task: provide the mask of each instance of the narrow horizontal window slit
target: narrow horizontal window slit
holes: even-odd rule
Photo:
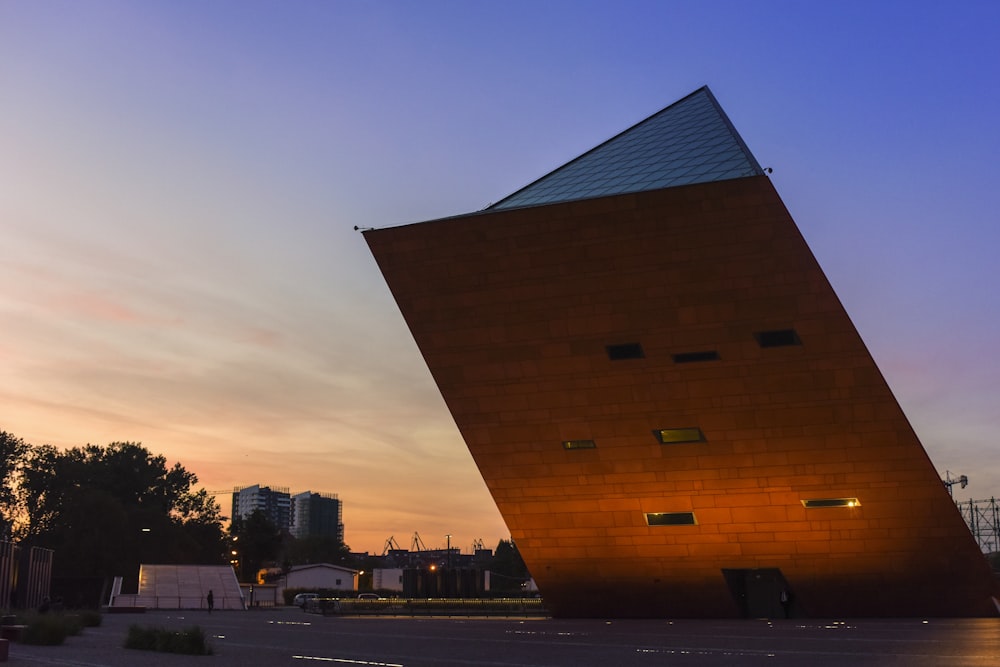
[[[562,442],[563,448],[567,450],[588,449],[596,448],[596,442],[593,440],[566,440]]]
[[[632,359],[644,358],[644,353],[640,343],[624,343],[626,344],[607,345],[606,349],[609,359],[613,361]]]
[[[801,340],[794,329],[776,330],[755,332],[754,337],[761,348],[765,348],[802,345]]]
[[[697,521],[693,512],[660,512],[656,513],[645,513],[647,525],[652,526],[668,526],[697,525]]]
[[[654,436],[660,444],[677,444],[699,442],[704,442],[705,438],[704,434],[699,427],[686,427],[682,428],[675,428],[657,429],[653,431]]]
[[[804,499],[801,501],[805,508],[827,508],[850,507],[858,507],[861,505],[858,498],[832,498],[810,499]]]

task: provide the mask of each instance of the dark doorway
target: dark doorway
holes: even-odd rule
[[[723,569],[722,571],[730,590],[744,617],[749,618],[788,618],[794,616],[794,606],[792,592],[780,570],[776,568],[762,568],[758,569]]]

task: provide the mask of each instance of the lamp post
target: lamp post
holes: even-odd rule
[[[230,563],[233,567],[239,583],[243,581],[242,572],[242,561],[238,549],[238,544],[239,536],[235,535],[231,536],[230,553]]]
[[[236,571],[238,581],[242,582],[242,562],[239,557],[238,551],[235,549],[231,549],[231,558],[230,562]]]
[[[451,562],[450,543],[451,534],[446,534],[447,542],[446,558],[447,566],[450,570],[451,566]]]

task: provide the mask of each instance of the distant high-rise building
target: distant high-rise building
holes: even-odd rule
[[[288,488],[283,488],[255,485],[243,487],[238,487],[234,489],[232,500],[232,519],[244,519],[257,510],[263,512],[271,522],[283,532],[290,532],[291,498]]]
[[[342,543],[344,538],[344,527],[342,519],[342,505],[338,498],[335,494],[322,494],[305,491],[292,497],[290,533],[297,538],[320,536],[337,538]]]

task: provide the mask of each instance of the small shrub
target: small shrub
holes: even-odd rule
[[[80,617],[73,615],[67,615],[62,617],[64,625],[69,636],[77,636],[83,631],[84,626]]]
[[[83,628],[90,627],[98,627],[102,625],[103,617],[100,612],[93,610],[81,610],[77,615]]]
[[[211,655],[212,651],[201,628],[196,626],[180,631],[176,631],[159,628],[144,628],[133,624],[129,629],[125,640],[124,647],[130,649],[192,655]]]
[[[126,649],[149,650],[155,650],[157,629],[153,628],[146,628],[136,625],[131,625],[128,630],[124,645]]]
[[[75,624],[60,616],[52,615],[39,615],[29,620],[19,639],[20,643],[35,645],[62,645],[68,635],[79,633],[79,629]]]

